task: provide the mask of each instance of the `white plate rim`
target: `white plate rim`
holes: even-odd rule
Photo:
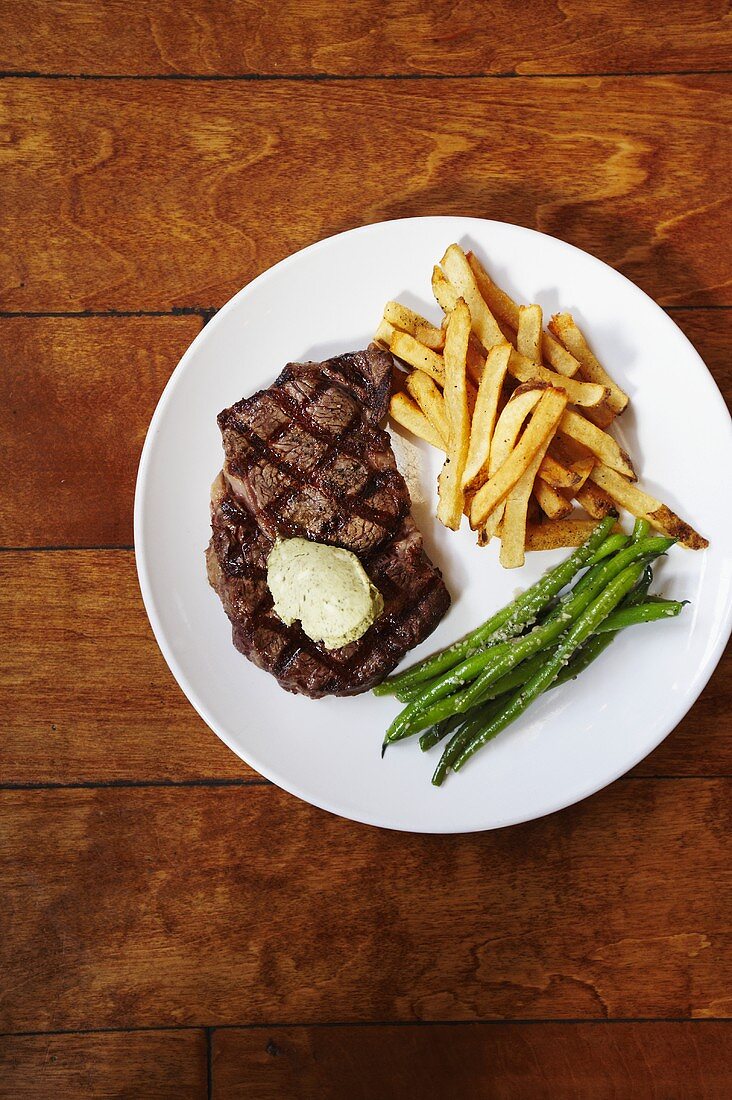
[[[570,801],[560,798],[543,806],[533,814],[487,826],[425,829],[418,830],[397,824],[387,824],[368,814],[347,813],[324,800],[304,792],[298,785],[253,757],[245,756],[218,722],[190,683],[166,638],[158,611],[142,535],[145,497],[155,438],[167,407],[181,377],[198,346],[238,303],[241,298],[305,256],[327,247],[333,240],[371,233],[376,227],[418,222],[435,224],[459,221],[482,226],[509,226],[540,238],[549,238],[568,250],[613,273],[655,306],[667,325],[680,335],[706,376],[708,393],[729,419],[726,403],[710,371],[688,337],[658,303],[626,276],[592,254],[553,235],[512,222],[458,215],[426,215],[372,222],[325,237],[289,255],[262,272],[233,295],[202,328],[185,351],[164,387],[148,427],[139,462],[135,488],[133,528],[136,566],[143,603],[157,644],[177,684],[201,718],[234,754],[275,785],[305,802],[334,815],[373,827],[423,835],[445,835],[489,831],[538,819],[580,803],[618,780],[658,747],[695,705],[718,665],[732,634],[732,598],[728,601],[724,624],[691,693],[683,697],[666,729],[650,747],[646,744],[632,761],[596,783],[592,782]],[[729,434],[732,441],[732,423],[730,419]]]

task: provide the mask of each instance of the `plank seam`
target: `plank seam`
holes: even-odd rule
[[[582,1025],[591,1024],[596,1026],[626,1024],[694,1024],[721,1023],[732,1026],[732,1020],[728,1017],[686,1017],[558,1017],[536,1018],[472,1019],[398,1020],[324,1021],[320,1020],[285,1022],[277,1021],[203,1025],[197,1024],[156,1025],[132,1027],[112,1027],[9,1031],[0,1032],[0,1039],[48,1036],[108,1034],[131,1034],[155,1032],[203,1031],[208,1032],[231,1030],[253,1030],[309,1028],[315,1029],[328,1028],[407,1027],[455,1027],[540,1026],[548,1024]]]
[[[67,783],[51,781],[39,782],[18,782],[0,783],[0,791],[85,790],[110,789],[180,788],[271,787],[276,789],[276,785],[262,777],[248,778],[206,778],[182,780],[138,780],[126,779],[71,782]],[[727,781],[732,779],[732,773],[685,773],[677,774],[624,775],[614,783],[647,782],[708,782]]]
[[[166,788],[201,788],[248,787],[273,786],[270,781],[262,777],[250,778],[202,778],[179,780],[157,779],[145,780],[123,779],[73,782],[67,783],[53,781],[41,782],[12,782],[0,784],[0,791],[72,790]]]
[[[125,74],[43,72],[34,70],[8,70],[0,72],[0,79],[40,79],[53,80],[162,82],[181,81],[208,82],[307,82],[384,81],[495,80],[576,79],[658,77],[731,75],[732,69],[713,69],[632,70],[616,71],[519,73],[513,70],[492,73],[481,71],[451,74],[439,73],[381,73],[377,74],[283,73],[206,74],[189,73]]]
[[[205,1039],[207,1070],[207,1100],[212,1100],[213,1096],[213,1075],[212,1052],[212,1028],[208,1026],[205,1029]]]
[[[26,318],[31,319],[81,319],[108,318],[156,318],[189,316],[202,318],[207,324],[217,312],[220,307],[208,306],[193,306],[191,307],[173,307],[167,310],[125,310],[121,309],[64,311],[0,310],[0,319]],[[666,312],[689,311],[693,312],[716,311],[732,311],[732,305],[714,303],[706,305],[692,304],[687,305],[678,303],[661,306]]]
[[[129,310],[119,309],[97,310],[55,311],[14,311],[0,310],[0,318],[13,318],[17,317],[34,318],[67,318],[74,319],[97,318],[171,317],[189,316],[198,317],[203,317],[208,321],[217,311],[217,307],[205,306],[183,306],[174,307],[164,310]]]
[[[77,546],[68,545],[0,546],[0,553],[59,552],[91,552],[102,551],[131,552],[135,550],[134,545],[99,545]]]

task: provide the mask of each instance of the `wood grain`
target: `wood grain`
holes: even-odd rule
[[[155,643],[142,605],[132,552],[0,553],[0,711],[3,715],[3,735],[0,739],[0,775],[3,783],[59,783],[256,778],[256,774],[230,752],[202,722],[175,683]]]
[[[418,0],[393,0],[380,4],[378,20],[369,0],[334,6],[323,0],[307,0],[303,3],[231,2],[224,0],[158,0],[153,6],[141,0],[106,0],[92,4],[77,0],[51,5],[40,0],[0,2],[0,21],[6,27],[0,65],[6,71],[125,74],[195,73],[202,74],[357,74],[565,73],[655,71],[683,68],[706,70],[732,67],[728,7],[720,0],[654,0],[639,6],[627,0],[604,0],[588,5],[580,0],[537,0],[525,6],[502,0],[486,9],[478,0],[437,0],[427,6]]]
[[[3,411],[3,430],[0,434],[0,466],[6,474],[0,502],[0,541],[4,546],[98,546],[131,545],[134,483],[141,445],[153,410],[173,367],[202,324],[198,317],[105,318],[0,317],[0,407]],[[732,310],[674,310],[672,316],[696,345],[728,400],[732,402],[732,367],[728,356],[732,335]],[[52,500],[41,521],[36,510],[28,507],[28,500]],[[39,410],[43,410],[42,446],[39,446]]]
[[[1,887],[6,918],[0,953],[4,989],[0,1025],[4,1031],[180,1024],[529,1018],[728,1017],[731,1010],[729,836],[732,803],[730,781],[651,782],[628,780],[559,815],[508,830],[462,836],[404,835],[345,822],[302,803],[271,786],[236,789],[118,789],[3,792],[0,803]]]
[[[73,1097],[115,1100],[149,1097],[161,1100],[205,1100],[207,1093],[207,1066],[205,1032],[189,1030],[136,1033],[78,1034],[1,1037],[0,1042],[0,1096],[15,1100],[61,1100]]]
[[[184,350],[202,328],[200,317],[86,318],[0,318],[0,405],[5,429],[0,433],[0,467],[5,473],[0,501],[0,533],[5,546],[131,545],[134,486],[140,452],[149,421],[163,387]]]
[[[727,1100],[729,1095],[732,1023],[709,1021],[689,1024],[667,1022],[639,1023],[571,1023],[405,1026],[239,1029],[215,1031],[213,1037],[213,1078],[216,1097],[227,1100],[256,1096],[257,1100],[279,1100],[283,1097],[324,1100],[372,1100],[417,1100],[438,1095],[513,1100],[608,1100],[632,1096],[633,1100]]]
[[[0,782],[10,784],[223,780],[255,780],[258,774],[232,754],[198,717],[174,681],[155,644],[141,602],[132,552],[0,553],[0,650],[4,655],[0,676],[0,711],[4,716],[0,753]],[[732,652],[730,648],[698,703],[671,736],[632,773],[652,776],[732,774],[732,739],[726,717],[732,710]]]
[[[727,250],[721,248],[732,210],[727,184],[728,78],[708,75],[659,78],[267,82],[4,80],[0,88],[0,123],[9,137],[3,149],[0,202],[8,230],[0,257],[0,308],[11,311],[153,309],[220,304],[251,277],[302,246],[340,230],[386,218],[439,213],[495,217],[544,230],[590,251],[631,277],[663,304],[732,304]]]

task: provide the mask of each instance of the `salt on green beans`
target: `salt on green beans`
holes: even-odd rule
[[[598,628],[598,632],[576,653],[551,686],[555,687],[577,677],[614,639],[619,631],[626,626],[633,625],[634,620],[621,621],[615,630],[608,626],[623,609],[630,609],[655,599],[646,595],[653,578],[653,569],[648,564],[634,589],[628,594],[616,610]],[[494,699],[513,690],[528,680],[541,666],[546,659],[547,651],[543,650],[523,662],[512,671],[499,679],[487,691],[485,699]],[[678,604],[680,610],[684,604]]]
[[[562,668],[550,687],[550,689],[575,678],[599,656],[612,642],[617,633],[607,633],[603,635],[594,634],[576,650],[570,659]],[[433,776],[433,783],[439,786],[464,747],[479,729],[473,722],[470,727],[466,725],[459,729],[444,751]],[[548,650],[542,651],[496,683],[510,685],[511,690],[522,686],[541,670],[547,661],[553,659],[564,638]],[[647,564],[643,569],[635,585],[621,601],[620,607],[629,606],[645,597],[653,577],[652,568]]]
[[[600,624],[597,631],[579,649],[559,674],[551,686],[552,689],[576,678],[605,651],[618,635],[619,631],[604,631],[605,624],[616,614],[617,610]],[[620,603],[619,609],[630,608],[642,603],[647,597],[648,590],[653,579],[653,568],[647,564],[636,585]]]
[[[584,568],[608,536],[616,518],[608,516],[600,522],[583,545],[562,563],[547,573],[515,600],[461,640],[374,688],[374,694],[380,695],[391,694],[398,690],[408,689],[434,678],[461,663],[467,657],[501,637],[511,637],[527,623],[534,620],[538,612],[570,582],[580,569]]]
[[[598,629],[599,632],[611,632],[619,630],[631,625],[651,622],[678,616],[688,601],[658,600],[652,600],[636,606],[615,611]]]
[[[637,518],[635,521],[631,537],[632,541],[637,541],[648,536],[650,529],[650,523],[645,518]]]
[[[591,566],[596,564],[623,548],[628,544],[629,540],[628,536],[620,533],[616,533],[609,536],[600,546],[588,563]]]
[[[636,561],[618,573],[601,591],[574,622],[552,655],[545,663],[512,697],[491,720],[478,731],[471,731],[471,736],[458,735],[456,743],[460,750],[450,753],[452,770],[459,771],[476,752],[523,713],[535,698],[548,688],[575,651],[593,634],[599,625],[615,608],[640,578],[644,566]],[[436,772],[433,782],[442,782],[442,776]]]
[[[673,543],[673,539],[657,537],[643,539],[589,570],[585,577],[560,604],[544,623],[520,638],[483,650],[434,682],[423,695],[412,700],[393,721],[386,732],[384,746],[418,732],[457,712],[465,712],[481,700],[486,688],[521,662],[559,638],[611,580],[632,563],[649,561],[666,551]]]
[[[586,572],[563,597],[545,586],[539,605],[536,586],[532,586],[532,616],[520,625],[514,617],[518,601],[487,622],[515,626],[514,636],[508,639],[493,631],[470,651],[464,649],[467,639],[450,648],[450,664],[441,664],[433,658],[416,668],[426,679],[400,685],[399,693],[409,701],[388,729],[384,745],[422,731],[419,744],[425,752],[450,736],[433,776],[433,784],[440,786],[449,770],[458,771],[480,749],[522,714],[540,694],[577,677],[607,648],[620,631],[630,626],[676,616],[687,603],[648,595],[653,573],[649,563],[667,551],[675,540],[649,536],[650,525],[644,520],[637,520],[631,537],[607,535],[594,544],[594,550],[585,556]],[[565,588],[579,570],[565,571]],[[454,660],[458,650],[464,659]]]

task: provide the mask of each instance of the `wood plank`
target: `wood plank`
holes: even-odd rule
[[[255,1096],[260,1100],[277,1100],[291,1096],[338,1100],[343,1097],[418,1100],[430,1096],[489,1097],[493,1100],[598,1100],[632,1096],[634,1100],[657,1100],[661,1096],[679,1100],[728,1100],[732,1055],[732,1025],[726,1022],[707,1022],[569,1023],[403,1026],[238,1029],[214,1031],[212,1044],[214,1096],[227,1100]]]
[[[4,71],[124,74],[196,73],[201,74],[297,73],[312,74],[477,73],[568,73],[730,68],[728,13],[723,0],[653,0],[639,8],[625,0],[604,0],[588,5],[580,0],[537,0],[523,7],[507,2],[491,5],[489,17],[479,0],[465,0],[458,6],[443,0],[426,5],[417,0],[391,0],[382,4],[376,21],[370,0],[356,0],[344,6],[313,0],[297,4],[231,3],[226,0],[187,0],[183,3],[108,0],[102,3],[66,0],[61,8],[38,0],[27,0],[21,5],[2,0],[0,18],[6,28],[1,65]]]
[[[132,514],[136,472],[144,437],[157,400],[181,354],[201,329],[202,320],[194,316],[175,317],[87,318],[0,318],[0,392],[0,466],[5,474],[0,503],[0,529],[4,546],[51,546],[128,545],[132,543]],[[28,502],[46,502],[42,513]]]
[[[0,971],[7,994],[0,1007],[2,1031],[155,1025],[162,1019],[179,1025],[514,1018],[727,1017],[731,1014],[732,960],[728,923],[731,784],[725,780],[661,782],[623,781],[568,811],[520,827],[466,836],[410,836],[348,823],[303,804],[274,787],[5,791],[0,799],[2,848],[0,883],[6,920],[0,943]]]
[[[0,536],[5,546],[95,546],[131,544],[134,483],[139,454],[152,411],[177,360],[201,327],[198,317],[103,318],[0,317],[0,361],[9,368],[0,372],[0,466],[6,473],[0,504]],[[727,398],[732,402],[732,369],[729,358],[732,329],[732,310],[674,310],[672,316],[697,346]],[[28,509],[28,499],[44,499],[52,495],[53,503],[40,524],[35,509]],[[35,426],[43,415],[43,448],[39,448]]]
[[[55,1100],[66,1097],[120,1098],[154,1097],[158,1100],[205,1100],[207,1093],[207,1062],[205,1033],[201,1031],[166,1031],[159,1032],[17,1036],[0,1038],[0,1093],[6,1097],[21,1097],[25,1100]]]
[[[0,89],[0,121],[10,136],[2,157],[4,222],[13,227],[0,258],[0,308],[14,312],[121,308],[145,310],[219,304],[260,271],[300,247],[337,231],[382,219],[439,212],[496,217],[544,230],[589,250],[634,279],[663,304],[732,304],[726,251],[718,246],[729,224],[726,143],[729,126],[729,76],[709,75],[668,78],[624,78],[301,82],[4,80]]]
[[[154,642],[141,602],[132,553],[92,551],[60,553],[0,553],[0,651],[5,654],[0,680],[0,713],[4,714],[3,736],[0,740],[0,775],[5,783],[62,783],[257,778],[257,774],[228,750],[200,720],[175,683]],[[732,775],[732,743],[725,718],[732,708],[732,651],[731,647],[696,706],[662,745],[633,771],[641,775]]]
[[[3,716],[3,735],[0,739],[0,775],[4,783],[62,783],[225,778],[258,778],[200,720],[175,683],[155,643],[141,601],[132,552],[0,553],[0,712]]]

